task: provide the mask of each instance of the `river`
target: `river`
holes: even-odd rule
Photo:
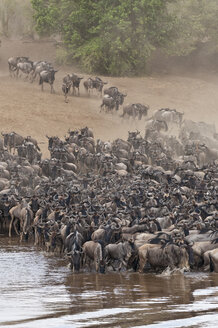
[[[7,238],[1,236],[0,243],[0,327],[33,328],[97,327],[146,328],[180,328],[184,327],[201,328],[218,327],[218,274],[195,273],[164,275],[130,273],[98,274],[73,274],[63,261],[56,257],[47,255],[27,244],[19,245],[15,239],[11,241]]]

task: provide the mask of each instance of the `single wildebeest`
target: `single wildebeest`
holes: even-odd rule
[[[53,86],[53,84],[55,80],[55,73],[58,71],[57,70],[52,70],[54,69],[50,70],[44,70],[39,74],[40,76],[39,85],[41,85],[41,89],[43,92],[43,83],[46,82],[44,83],[49,83],[51,88],[51,93],[55,93]]]
[[[147,104],[146,106],[139,103],[136,104],[132,104],[128,105],[123,108],[123,115],[122,113],[121,117],[126,117],[126,116],[130,117],[131,116],[135,119],[137,116],[140,121],[142,117],[142,116],[146,116],[149,108],[149,107]]]
[[[118,260],[119,262],[119,271],[123,265],[125,269],[132,254],[134,243],[133,245],[132,241],[124,241],[126,242],[121,242],[117,244],[108,244],[105,248],[105,256],[106,262],[107,264],[111,264],[113,267],[113,262],[114,260]]]
[[[111,97],[116,97],[118,95],[119,91],[117,87],[111,87],[104,90],[104,95],[109,95]]]
[[[28,78],[29,74],[33,71],[33,62],[28,60],[28,61],[23,62],[19,62],[17,65],[17,78],[19,75],[19,71],[20,71],[25,74],[26,74],[26,78]]]
[[[91,91],[94,87],[93,84],[94,86],[94,81],[90,76],[88,79],[83,82],[84,87],[86,92],[89,94],[90,94],[90,89]]]
[[[71,86],[71,82],[65,82],[67,83],[63,83],[62,86],[62,90],[64,94],[65,102],[67,103],[68,102],[67,97],[67,96],[70,91]]]
[[[102,261],[102,247],[100,243],[92,241],[88,241],[84,243],[82,249],[83,247],[83,264],[84,264],[88,263],[90,268],[90,261],[94,262],[96,272],[99,272],[100,264]]]
[[[185,247],[180,247],[174,244],[170,244],[164,247],[158,244],[145,244],[138,248],[139,259],[140,265],[139,272],[142,272],[148,262],[152,268],[160,270],[169,267],[173,270],[176,266],[181,269],[190,270],[189,261],[189,256],[187,251]]]
[[[106,111],[112,111],[116,106],[116,110],[118,110],[119,104],[117,100],[116,100],[112,97],[108,95],[104,95],[101,106],[99,107],[101,107],[100,112],[102,111],[102,108],[106,109]]]

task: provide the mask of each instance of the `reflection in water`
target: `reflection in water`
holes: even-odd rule
[[[120,327],[124,328],[131,327],[149,328],[186,327],[201,328],[218,327],[218,274],[191,273],[184,275],[180,274],[172,275],[159,275],[131,273],[101,275],[97,274],[72,274],[68,268],[64,265],[63,261],[38,252],[31,246],[17,246],[5,238],[0,240],[0,327],[32,328],[37,327],[50,327],[54,328],[67,327]]]

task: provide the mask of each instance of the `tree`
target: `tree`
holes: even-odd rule
[[[10,22],[13,18],[15,14],[15,2],[12,0],[0,0],[0,12],[1,30],[2,36],[9,37],[9,26]]]
[[[30,0],[0,0],[0,33],[5,37],[18,36],[29,35],[33,35],[34,31],[33,9],[31,5]]]
[[[35,13],[36,28],[40,35],[50,35],[54,33],[61,33],[70,59],[75,60],[88,72],[96,72],[115,75],[140,74],[146,72],[146,64],[155,49],[160,49],[170,55],[186,55],[193,51],[200,42],[212,40],[216,49],[218,45],[218,23],[217,19],[218,9],[217,0],[103,0],[31,0]]]
[[[131,74],[138,74],[145,71],[147,58],[151,55],[152,51],[157,47],[163,46],[171,36],[171,32],[173,25],[173,19],[167,10],[167,3],[172,1],[160,0],[100,0],[96,1],[86,0],[64,0],[60,1],[52,0],[32,0],[32,4],[35,11],[35,18],[37,26],[37,31],[42,35],[60,32],[68,49],[71,58],[75,59],[89,72],[94,72],[105,73],[114,75]]]

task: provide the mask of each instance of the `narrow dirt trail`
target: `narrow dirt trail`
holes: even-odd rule
[[[24,43],[20,41],[3,41],[0,50],[0,131],[15,131],[25,136],[30,135],[42,143],[42,151],[46,154],[47,144],[46,135],[56,135],[62,138],[68,130],[88,126],[94,130],[95,137],[105,140],[111,140],[119,137],[126,138],[129,130],[137,129],[144,132],[145,121],[136,122],[124,120],[120,117],[121,111],[112,115],[99,112],[101,99],[94,94],[88,98],[81,82],[81,97],[70,97],[68,104],[64,103],[64,98],[61,91],[62,79],[67,72],[81,73],[72,68],[61,67],[57,73],[54,85],[57,94],[50,94],[49,86],[45,85],[45,91],[41,92],[40,86],[35,82],[31,84],[21,79],[13,79],[9,77],[7,61],[7,57],[23,55],[28,56],[33,60],[45,59],[54,62],[55,50],[53,43],[38,42],[34,43]],[[197,78],[165,75],[139,78],[122,78],[102,77],[103,80],[108,82],[108,86],[116,85],[121,91],[128,93],[125,104],[138,102],[150,105],[149,117],[155,109],[163,107],[174,108],[185,113],[185,118],[213,123],[218,127],[218,78],[201,76]],[[85,79],[88,75],[80,73]]]

